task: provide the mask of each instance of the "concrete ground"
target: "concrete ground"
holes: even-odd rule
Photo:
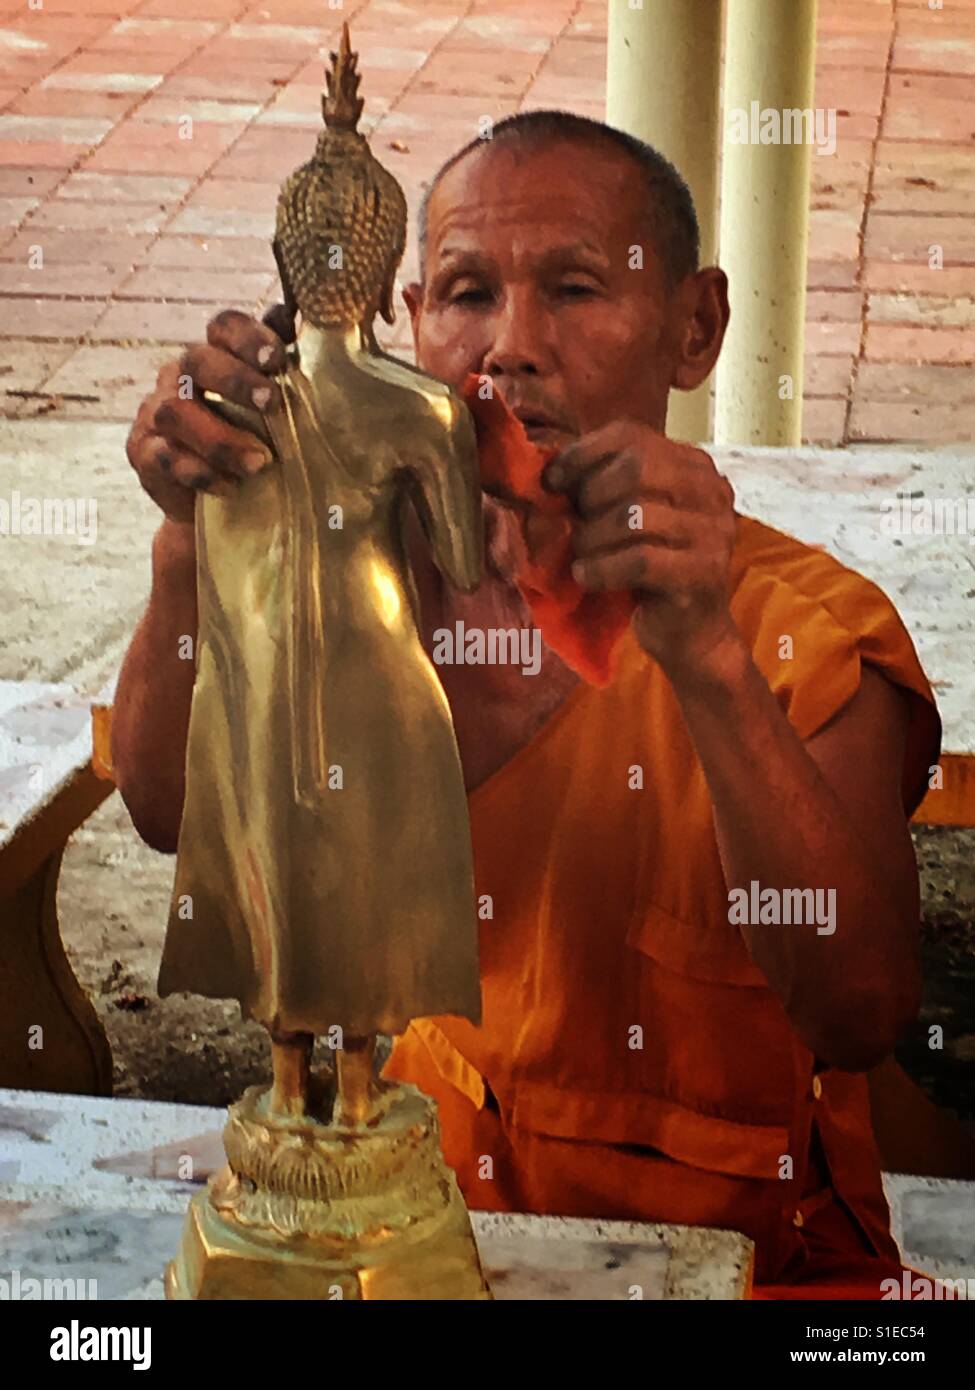
[[[604,96],[605,4],[600,0],[352,0],[333,8],[319,0],[79,0],[0,0],[0,411],[1,495],[97,497],[99,543],[84,552],[63,538],[0,539],[1,678],[64,680],[94,692],[114,670],[144,601],[154,509],[138,492],[123,455],[124,426],[159,366],[221,306],[259,307],[274,297],[274,275],[268,245],[278,181],[310,152],[317,126],[322,57],[343,17],[352,24],[376,152],[402,180],[414,208],[424,180],[443,158],[476,133],[478,118],[554,104],[598,117]],[[837,109],[838,153],[813,160],[805,434],[821,442],[970,440],[975,426],[975,0],[821,0],[816,102]],[[64,934],[80,977],[94,995],[114,1046],[119,1093],[221,1104],[264,1073],[264,1038],[234,1021],[236,1006],[154,998],[154,983],[173,862],[139,843],[116,796],[75,837],[66,856],[61,893]],[[924,874],[929,992],[924,1023],[950,1018],[945,1052],[930,1052],[925,1025],[905,1047],[905,1060],[938,1098],[975,1117],[974,834],[930,831],[917,836]],[[405,346],[403,318],[388,341]]]

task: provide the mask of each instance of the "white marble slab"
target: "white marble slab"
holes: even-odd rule
[[[709,1301],[742,1299],[747,1288],[751,1244],[732,1232],[471,1212],[472,1226],[486,1278],[495,1300],[663,1301],[669,1299]],[[163,1299],[163,1271],[179,1246],[187,1204],[187,1194],[167,1193],[151,1204],[122,1191],[113,1205],[84,1205],[70,1189],[0,1184],[0,1281],[71,1279],[85,1288],[78,1296],[100,1299]]]
[[[0,851],[9,842],[22,824],[39,814],[77,770],[90,762],[92,752],[91,697],[82,695],[68,685],[0,680]]]
[[[899,1174],[884,1174],[884,1186],[892,1214],[892,1224],[906,1263],[934,1277],[975,1280],[975,1182],[921,1177]]]
[[[205,1134],[220,1136],[226,1112],[210,1107],[0,1089],[0,1183],[66,1189],[84,1204],[112,1203],[123,1189],[151,1206],[161,1192],[175,1192],[183,1203],[194,1189],[193,1183],[164,1177],[140,1177],[95,1166],[120,1155],[188,1141]],[[207,1165],[200,1164],[200,1179],[206,1177]]]
[[[0,1279],[20,1278],[95,1280],[99,1298],[162,1298],[162,1271],[177,1247],[189,1198],[222,1155],[219,1138],[226,1112],[214,1108],[0,1090]],[[744,1296],[752,1244],[736,1233],[674,1226],[472,1212],[472,1224],[487,1277],[496,1299],[598,1299],[602,1300],[733,1299]],[[180,1151],[204,1156],[196,1168],[196,1182],[177,1179],[169,1159]],[[157,1178],[133,1176],[137,1157],[144,1171],[156,1170],[155,1156],[161,1156]]]
[[[797,450],[710,448],[715,461],[735,487],[738,510],[810,544],[821,546],[845,565],[877,583],[893,601],[916,644],[924,668],[935,689],[945,728],[944,752],[975,755],[975,510],[975,450],[966,446],[927,449],[916,446],[877,448],[864,446],[840,450],[806,448]],[[963,534],[891,534],[890,513],[899,495],[922,501],[959,504],[972,523]]]

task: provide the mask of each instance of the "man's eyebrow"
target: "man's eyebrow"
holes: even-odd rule
[[[496,271],[495,259],[476,247],[452,245],[446,243],[436,253],[436,260],[429,267],[429,283],[434,289],[443,287],[451,281],[463,275],[490,275]],[[608,273],[611,268],[610,258],[600,244],[587,241],[574,241],[547,249],[535,258],[535,268],[545,274],[556,273],[570,269],[587,269],[595,273]]]
[[[434,288],[441,288],[457,278],[466,275],[481,275],[490,274],[492,262],[476,249],[445,246],[440,250],[434,263],[428,267],[429,281]]]
[[[603,248],[597,244],[585,242],[575,242],[551,248],[540,255],[539,260],[544,266],[560,267],[569,264],[583,264],[605,268],[609,268],[610,260]]]
[[[459,264],[464,265],[483,266],[489,263],[488,258],[481,252],[475,248],[467,247],[455,247],[447,245],[440,249],[437,255],[437,262],[434,269],[438,271],[441,267],[448,266],[452,269]]]

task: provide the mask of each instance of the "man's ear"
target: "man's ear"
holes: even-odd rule
[[[402,296],[410,317],[413,339],[415,349],[418,345],[418,337],[419,321],[423,300],[423,286],[418,282],[412,282],[402,288]]]
[[[727,277],[722,270],[712,266],[687,277],[677,291],[676,317],[677,327],[674,374],[671,385],[679,390],[693,390],[707,379],[716,364],[730,317]]]

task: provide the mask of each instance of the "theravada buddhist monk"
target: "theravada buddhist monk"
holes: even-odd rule
[[[508,118],[454,157],[433,180],[421,218],[421,279],[404,290],[419,366],[458,386],[470,371],[490,379],[538,444],[556,448],[543,483],[570,502],[576,579],[587,592],[633,590],[638,600],[610,683],[589,685],[544,645],[540,664],[440,664],[466,777],[479,902],[483,1023],[422,1018],[396,1041],[387,1074],[414,1082],[438,1101],[446,1155],[472,1208],[732,1227],[756,1240],[756,1287],[767,1297],[880,1297],[880,1280],[898,1272],[863,1074],[888,1056],[919,1008],[919,887],[908,823],[939,752],[939,724],[930,689],[899,616],[879,589],[822,553],[735,513],[733,491],[705,451],[667,437],[668,393],[698,387],[714,369],[729,316],[725,274],[699,265],[697,220],[686,184],[654,150],[606,126],[557,112]],[[119,785],[140,835],[161,851],[176,849],[194,664],[180,658],[180,639],[196,630],[193,511],[198,489],[233,498],[237,480],[274,463],[258,439],[227,425],[197,399],[204,390],[273,411],[289,324],[225,312],[209,323],[207,342],[163,368],[130,433],[129,458],[163,516],[153,544],[151,599],[124,662],[115,705],[114,758]],[[525,534],[512,508],[486,497],[489,576],[471,596],[451,591],[428,561],[420,596],[424,633],[531,626],[514,578]]]

